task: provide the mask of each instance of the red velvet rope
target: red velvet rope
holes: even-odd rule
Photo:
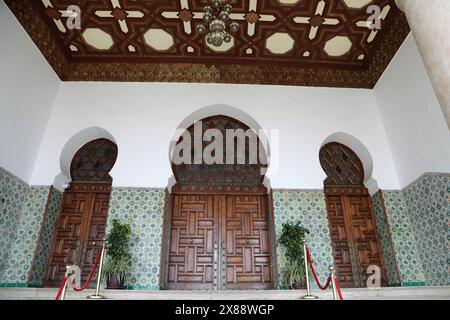
[[[334,284],[340,300],[343,300],[343,298],[340,288],[339,282],[337,278],[335,278]]]
[[[56,297],[55,300],[59,300],[61,296],[63,290],[66,284],[67,280],[67,279],[65,276],[62,281]]]
[[[308,262],[313,275],[316,282],[318,286],[321,290],[327,290],[331,282],[331,275],[328,277],[326,282],[324,286],[321,285],[315,270],[311,260],[310,252],[308,247],[306,245],[306,250]]]
[[[78,292],[82,291],[86,289],[90,283],[95,273],[99,263],[101,256],[102,252],[104,249],[104,245],[102,245],[100,249],[97,257],[93,268],[86,283],[80,288],[76,288],[72,281],[71,283],[72,289]]]

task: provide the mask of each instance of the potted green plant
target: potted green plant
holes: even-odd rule
[[[103,267],[103,276],[105,277],[107,284],[107,289],[123,289],[129,267],[131,260],[131,256],[129,252],[129,244],[131,233],[131,228],[129,224],[123,224],[115,219],[112,222],[112,228],[106,239],[106,258]]]
[[[306,274],[304,264],[304,251],[303,244],[306,234],[309,234],[309,229],[302,227],[300,222],[293,223],[289,222],[283,224],[281,233],[277,242],[284,247],[287,261],[286,265],[282,271],[282,282],[285,287],[292,289],[301,289],[306,288]]]

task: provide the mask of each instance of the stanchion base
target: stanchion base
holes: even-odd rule
[[[319,299],[319,298],[318,296],[310,295],[306,295],[302,297],[301,298],[301,299],[306,300],[312,300]]]
[[[102,299],[106,299],[104,296],[100,295],[92,295],[87,297],[89,299],[99,300]]]

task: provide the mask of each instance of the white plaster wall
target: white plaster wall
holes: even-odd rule
[[[59,79],[37,48],[4,3],[0,0],[0,41],[1,45],[0,56],[0,165],[26,182],[30,181],[38,151],[42,140],[54,100],[56,96],[59,84]]]
[[[60,173],[59,156],[65,144],[73,135],[88,127],[100,127],[112,133],[119,147],[119,157],[112,173],[115,186],[142,187],[165,187],[171,174],[168,156],[169,143],[176,127],[192,112],[208,105],[223,104],[242,109],[266,129],[280,129],[279,172],[271,176],[272,188],[323,188],[324,174],[319,164],[318,153],[322,142],[331,134],[341,131],[354,136],[365,145],[373,157],[374,167],[373,175],[382,189],[398,189],[398,183],[390,151],[373,93],[369,90],[335,89],[295,87],[198,84],[118,83],[62,83],[60,87],[39,154],[32,180],[32,184],[52,184],[56,175]],[[272,156],[275,151],[272,144]]]
[[[450,134],[427,72],[412,35],[410,34],[385,72],[375,88],[375,95],[384,124],[394,159],[400,187],[404,187],[426,172],[450,172]]]

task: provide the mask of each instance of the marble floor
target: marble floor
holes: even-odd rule
[[[296,300],[305,295],[305,291],[299,290],[281,290],[277,291],[273,290],[259,291],[148,291],[126,290],[105,290],[100,293],[107,299],[120,300]],[[344,300],[428,300],[434,299],[441,300],[450,300],[450,286],[438,286],[436,287],[400,287],[373,289],[360,288],[356,289],[342,289]],[[57,289],[41,288],[0,288],[0,300],[53,300],[57,293]],[[95,290],[87,290],[81,293],[67,290],[66,300],[83,300],[89,295],[93,294]],[[329,300],[333,299],[331,289],[325,292],[317,290],[313,290],[313,294],[324,300]]]

